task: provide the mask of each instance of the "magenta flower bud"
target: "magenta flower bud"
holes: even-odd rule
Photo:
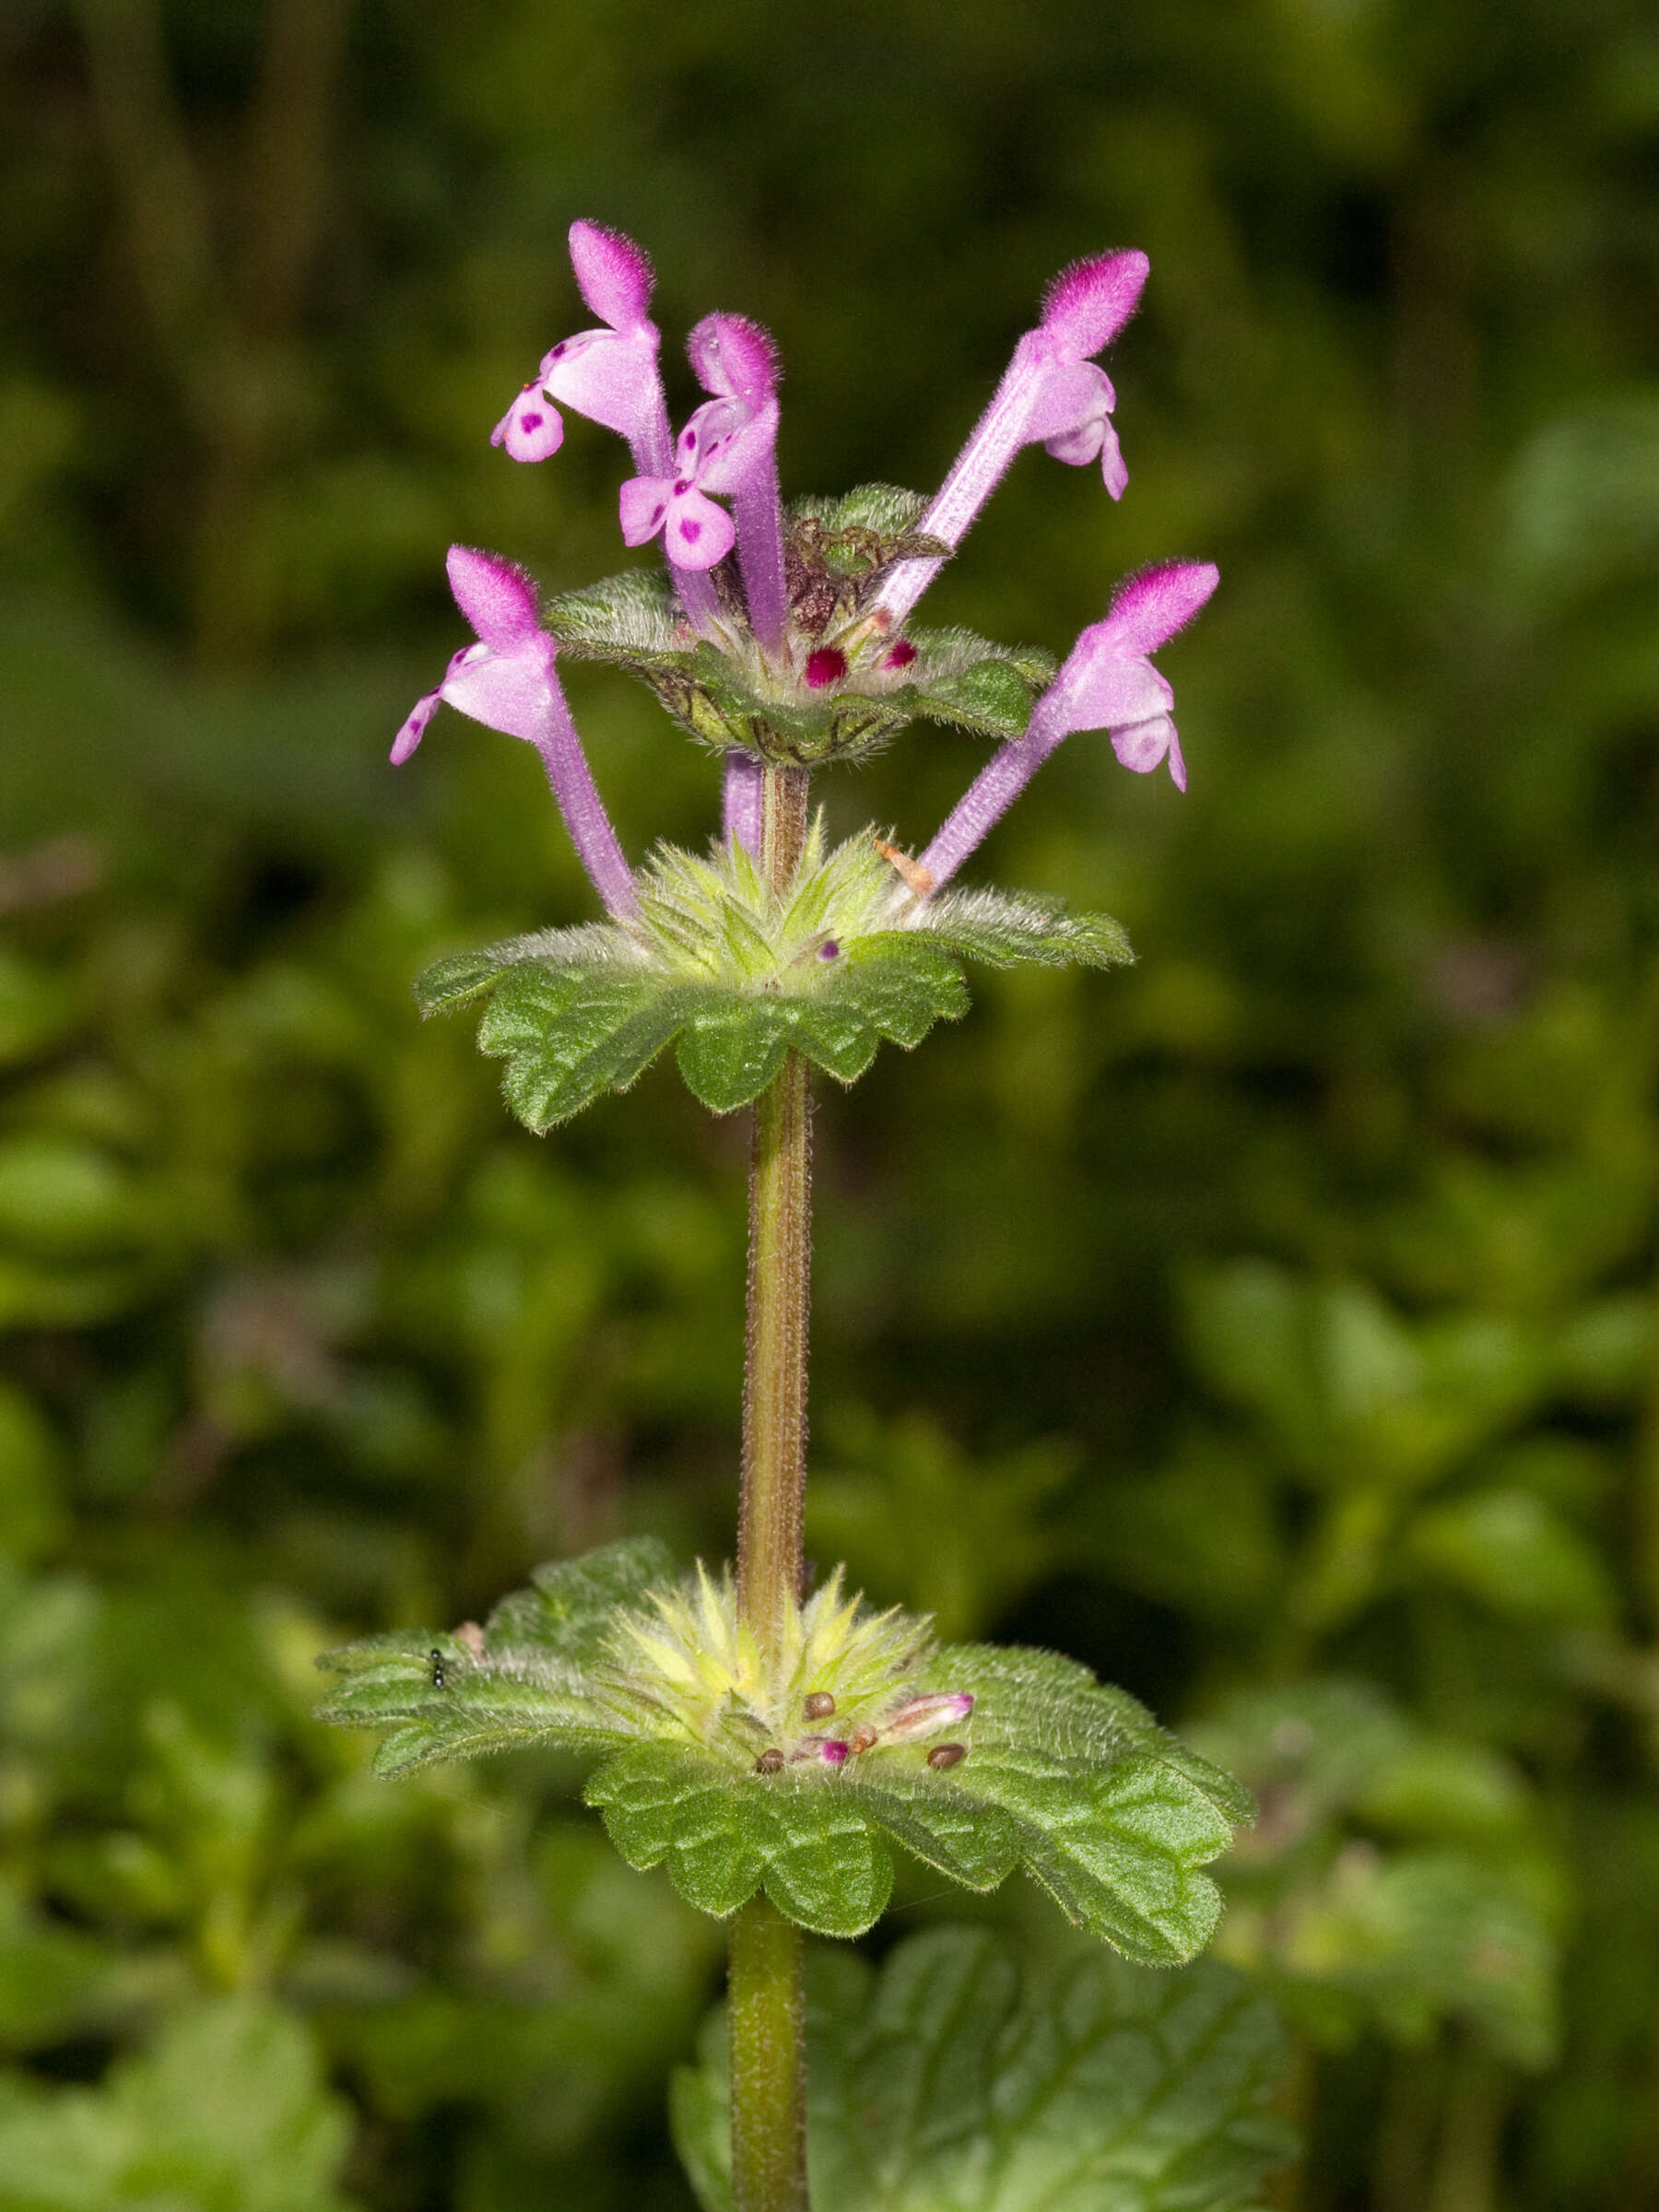
[[[908,641],[900,640],[890,647],[882,659],[881,665],[885,671],[897,673],[911,665],[917,659],[917,649]]]
[[[967,1718],[975,1704],[972,1693],[961,1692],[925,1693],[904,1701],[885,1722],[880,1732],[885,1739],[894,1742],[913,1741],[935,1733],[940,1728]]]
[[[808,655],[804,671],[804,682],[807,689],[824,689],[842,680],[848,672],[848,662],[844,653],[834,647],[818,647]]]
[[[819,1757],[828,1766],[838,1767],[844,1763],[849,1754],[849,1747],[846,1742],[836,1739],[824,1741],[819,1749]]]
[[[556,641],[540,625],[536,589],[528,574],[498,556],[457,546],[448,554],[448,572],[455,602],[473,626],[478,641],[453,655],[441,685],[418,701],[397,734],[390,758],[399,766],[415,752],[439,703],[447,703],[488,727],[535,744],[579,855],[607,910],[621,918],[639,912],[633,879],[596,789],[555,671]]]

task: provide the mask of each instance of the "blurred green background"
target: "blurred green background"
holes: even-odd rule
[[[1265,1817],[1230,1862],[1221,1954],[1278,1992],[1298,2053],[1285,2092],[1311,2153],[1278,2201],[1325,2212],[1659,2206],[1659,1128],[1656,155],[1659,35],[1640,0],[1171,0],[1154,9],[853,0],[831,12],[621,0],[7,0],[0,18],[5,336],[0,345],[0,2206],[6,2212],[486,2212],[688,2206],[662,2126],[662,2079],[718,1984],[718,1932],[611,1858],[558,1763],[506,1762],[392,1787],[311,1721],[312,1653],[353,1631],[473,1616],[538,1559],[640,1528],[714,1558],[730,1544],[741,1328],[743,1130],[703,1117],[667,1070],[542,1143],[509,1126],[465,1022],[417,1023],[408,982],[433,956],[590,910],[530,750],[446,715],[401,776],[383,764],[396,724],[464,637],[441,567],[451,539],[499,547],[560,589],[617,570],[617,441],[574,418],[553,464],[514,468],[487,432],[548,343],[582,324],[562,241],[578,213],[624,226],[654,253],[676,413],[692,398],[678,338],[714,304],[765,321],[788,365],[781,461],[792,490],[937,482],[1052,272],[1081,252],[1135,243],[1154,264],[1144,309],[1112,356],[1130,492],[1027,454],[929,602],[928,613],[1062,652],[1127,568],[1160,553],[1217,559],[1224,583],[1198,627],[1167,653],[1193,778],[1187,800],[1075,738],[974,866],[1124,918],[1142,959],[1126,976],[985,976],[970,1020],[819,1108],[813,1550],[943,1627],[1060,1646],[1141,1694],[1253,1783]],[[717,774],[623,679],[576,669],[571,695],[627,845],[709,833]],[[977,765],[973,740],[919,727],[867,776],[821,780],[837,830],[874,818],[921,842]],[[1064,1952],[1041,1904],[1010,1893],[988,1909]],[[918,1877],[893,1926],[959,1910]]]

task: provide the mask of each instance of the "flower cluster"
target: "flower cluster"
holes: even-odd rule
[[[716,1582],[700,1564],[694,1581],[651,1594],[646,1607],[619,1616],[613,1640],[617,1679],[633,1700],[662,1714],[695,1747],[726,1755],[763,1776],[800,1768],[837,1771],[871,1755],[914,1746],[924,1766],[939,1772],[961,1762],[969,1748],[961,1740],[940,1740],[970,1719],[976,1699],[967,1690],[918,1690],[914,1686],[935,1648],[926,1623],[894,1608],[877,1614],[843,1591],[841,1568],[801,1606],[785,1609],[780,1650],[769,1654],[739,1611],[730,1574]]]
[[[913,712],[935,712],[1000,735],[998,749],[917,860],[903,856],[902,882],[923,900],[952,876],[1065,735],[1103,729],[1122,764],[1144,773],[1166,760],[1177,787],[1186,788],[1170,686],[1148,657],[1203,606],[1218,577],[1209,563],[1165,562],[1126,580],[1103,619],[1085,629],[1046,689],[1023,691],[1013,722],[931,702],[916,680],[931,667],[926,633],[910,631],[910,615],[1019,451],[1034,442],[1068,465],[1099,462],[1109,495],[1120,499],[1129,480],[1112,420],[1114,388],[1096,359],[1135,312],[1148,270],[1145,254],[1125,251],[1082,260],[1058,276],[943,485],[900,529],[827,528],[821,501],[782,506],[776,465],[778,360],[771,336],[741,315],[712,313],[690,333],[688,359],[706,396],[674,437],[659,370],[660,334],[648,314],[654,280],[647,255],[621,234],[579,220],[569,234],[576,285],[600,324],[554,345],[496,427],[492,441],[523,464],[547,460],[563,443],[562,406],[615,431],[628,443],[634,469],[618,492],[621,536],[631,547],[660,537],[672,594],[670,629],[646,676],[693,730],[726,749],[724,836],[759,851],[760,772],[766,759],[825,758],[882,735]],[[559,625],[545,626],[533,581],[500,557],[457,547],[449,555],[450,583],[477,636],[402,725],[392,759],[411,755],[440,701],[537,747],[579,855],[606,909],[625,925],[640,912],[637,886],[596,790],[556,673]]]

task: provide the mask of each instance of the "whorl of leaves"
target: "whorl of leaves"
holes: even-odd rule
[[[868,832],[826,853],[821,822],[814,822],[794,879],[781,894],[767,885],[741,842],[715,847],[706,860],[665,844],[640,873],[640,921],[535,932],[439,962],[417,982],[417,997],[427,1015],[488,995],[479,1031],[479,1049],[505,1060],[504,1092],[514,1112],[538,1134],[572,1115],[605,1091],[628,1088],[672,1040],[681,1075],[700,1102],[722,1113],[748,1103],[769,1084],[790,1049],[845,1084],[865,1072],[883,1039],[912,1049],[936,1020],[959,1018],[970,1004],[961,961],[1108,968],[1132,958],[1123,928],[1107,915],[1069,916],[1057,902],[988,889],[948,889],[923,900],[905,891]]]
[[[966,1888],[988,1891],[1023,1865],[1071,1919],[1137,1960],[1167,1965],[1194,1955],[1215,1927],[1218,1896],[1201,1868],[1225,1849],[1253,1806],[1239,1786],[1159,1729],[1136,1700],[1054,1653],[975,1645],[930,1650],[924,1635],[912,1638],[892,1696],[971,1691],[974,1701],[957,1763],[935,1768],[926,1740],[879,1740],[834,1769],[807,1757],[766,1771],[733,1721],[732,1700],[715,1702],[702,1735],[688,1725],[667,1679],[657,1679],[617,1624],[622,1612],[651,1621],[688,1603],[670,1591],[661,1547],[639,1540],[537,1571],[531,1589],[502,1601],[482,1632],[382,1636],[333,1653],[324,1662],[342,1677],[322,1716],[343,1725],[387,1729],[375,1766],[388,1775],[453,1758],[540,1743],[602,1758],[585,1791],[623,1857],[641,1869],[665,1862],[679,1891],[701,1910],[724,1917],[762,1888],[797,1924],[825,1935],[856,1936],[877,1918],[892,1888],[894,1843]]]

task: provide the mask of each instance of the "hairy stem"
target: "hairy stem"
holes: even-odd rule
[[[809,1106],[805,1062],[793,1051],[756,1107],[750,1184],[750,1236],[738,1572],[739,1608],[765,1648],[775,1649],[785,1606],[798,1601],[801,1591],[810,1242]],[[732,1923],[728,1981],[734,2194],[736,2212],[806,2212],[805,2030],[801,1933],[762,1895],[739,1911]],[[794,875],[806,833],[807,777],[804,771],[767,766],[761,785],[760,864],[768,882],[781,889]]]
[[[805,1062],[793,1051],[756,1105],[749,1200],[750,1230],[738,1582],[740,1609],[766,1648],[774,1645],[783,1606],[800,1598],[806,1418],[806,1371],[810,1253],[809,1106]],[[761,866],[764,877],[780,890],[794,873],[805,834],[807,777],[804,771],[767,766],[762,781]]]
[[[801,1933],[762,1895],[740,1909],[732,1923],[728,1997],[732,2100],[733,2184],[735,2212],[806,2212],[805,2086],[806,2082]]]

